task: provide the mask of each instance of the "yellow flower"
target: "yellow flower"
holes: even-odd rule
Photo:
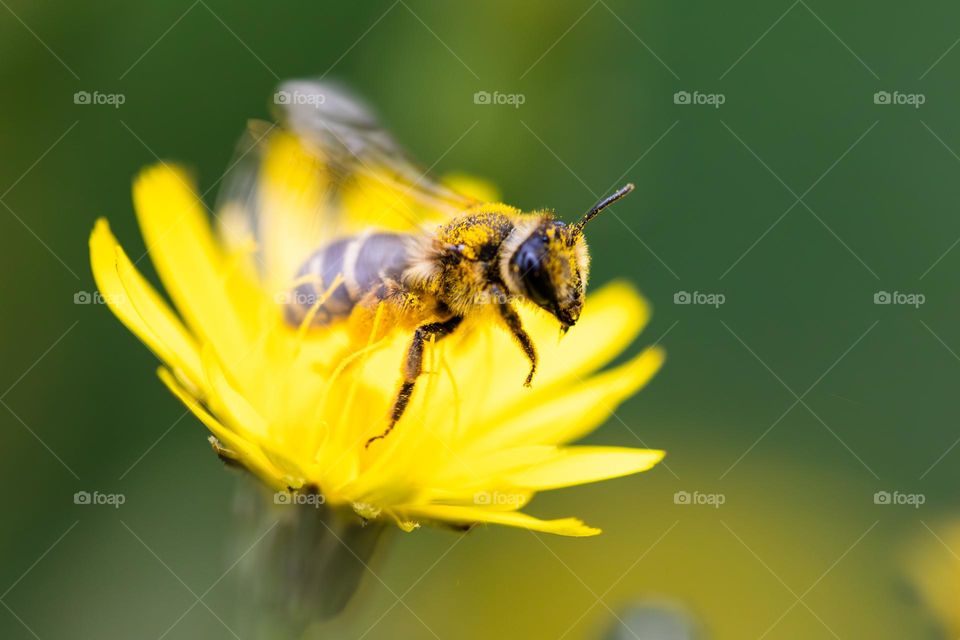
[[[945,637],[957,638],[960,634],[960,558],[955,551],[960,550],[960,522],[954,521],[941,524],[923,535],[909,550],[905,555],[907,573],[915,588],[920,600],[932,616],[939,624]]]
[[[600,532],[575,518],[540,520],[519,511],[536,492],[628,475],[649,469],[663,457],[661,450],[567,445],[590,432],[651,378],[663,361],[661,349],[651,347],[615,369],[597,372],[631,343],[648,319],[648,307],[629,285],[617,282],[590,294],[580,322],[558,343],[556,322],[532,310],[522,309],[523,321],[539,347],[541,365],[532,388],[522,387],[528,364],[505,331],[489,323],[474,325],[428,348],[425,374],[401,422],[388,438],[367,449],[364,441],[382,431],[395,394],[408,333],[387,330],[386,337],[360,344],[343,323],[308,331],[287,325],[273,291],[248,269],[246,259],[217,238],[188,176],[181,169],[163,165],[146,169],[134,184],[134,200],[140,227],[161,282],[176,308],[176,314],[131,263],[103,218],[97,222],[90,240],[92,268],[98,287],[115,315],[159,357],[161,381],[209,428],[216,451],[242,465],[275,490],[320,491],[331,507],[351,508],[365,519],[391,519],[408,532],[424,521],[454,524],[495,523],[570,536],[589,536]]]

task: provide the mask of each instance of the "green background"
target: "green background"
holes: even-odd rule
[[[311,637],[598,638],[629,605],[649,599],[680,602],[714,638],[939,638],[904,576],[904,556],[913,546],[929,547],[942,564],[957,562],[960,544],[938,537],[957,510],[957,387],[960,382],[960,307],[957,296],[960,176],[960,49],[960,7],[953,3],[794,2],[751,3],[585,2],[231,2],[225,1],[0,3],[0,243],[2,490],[0,637],[19,638],[188,638],[231,638],[234,601],[226,578],[170,628],[237,556],[229,541],[235,480],[211,454],[203,427],[155,380],[155,359],[100,305],[74,305],[74,293],[93,290],[86,244],[95,217],[105,215],[132,256],[143,252],[128,196],[132,175],[159,156],[192,165],[204,190],[218,181],[247,117],[264,117],[276,79],[328,73],[368,97],[397,136],[423,164],[488,176],[518,207],[550,207],[573,219],[618,181],[635,181],[638,191],[590,228],[596,285],[620,276],[637,284],[654,306],[654,319],[636,347],[659,340],[668,350],[668,364],[647,389],[624,405],[591,441],[636,446],[636,439],[669,452],[666,464],[639,476],[542,495],[529,508],[543,518],[574,514],[606,530],[598,539],[570,540],[486,527],[462,537],[436,529],[396,536],[345,619]],[[74,505],[78,490],[124,493],[122,508]],[[923,293],[923,306],[875,305],[877,291]],[[723,507],[674,504],[676,491],[724,494]],[[722,107],[674,104],[676,91],[724,94]],[[924,494],[922,507],[874,504],[876,491]],[[724,294],[722,307],[673,304],[678,291]],[[524,95],[522,107],[474,104],[477,90]],[[76,91],[124,94],[123,106],[73,104]],[[877,91],[924,94],[922,107],[873,103]]]

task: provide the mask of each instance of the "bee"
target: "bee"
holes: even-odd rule
[[[597,215],[635,189],[630,183],[596,203],[577,222],[567,224],[545,209],[526,213],[508,205],[475,199],[432,180],[412,163],[363,102],[337,86],[308,79],[285,82],[274,95],[279,126],[253,123],[218,204],[221,233],[229,245],[253,238],[264,274],[283,295],[285,320],[294,327],[307,329],[342,321],[367,328],[377,313],[385,313],[388,326],[409,328],[412,335],[401,366],[398,390],[384,431],[366,440],[365,447],[388,436],[402,418],[422,372],[426,344],[454,334],[468,318],[497,321],[508,330],[530,364],[524,385],[531,385],[537,368],[537,350],[517,311],[517,304],[533,304],[556,318],[563,334],[578,321],[583,307],[590,261],[583,228]]]

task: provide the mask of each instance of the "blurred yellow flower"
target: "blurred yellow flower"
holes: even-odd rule
[[[409,532],[424,521],[460,525],[487,522],[570,536],[589,536],[600,532],[575,518],[540,520],[520,511],[536,492],[647,471],[665,455],[657,450],[567,445],[593,430],[653,376],[663,361],[663,352],[654,346],[615,368],[597,372],[631,343],[648,320],[648,306],[630,286],[615,282],[591,294],[579,323],[558,344],[556,322],[532,310],[522,309],[523,321],[540,348],[540,369],[532,389],[521,386],[529,365],[506,333],[490,323],[473,325],[428,349],[425,377],[397,429],[381,443],[365,449],[365,440],[381,432],[395,395],[399,367],[410,336],[403,331],[387,331],[361,345],[342,323],[308,331],[287,325],[273,291],[244,267],[246,259],[217,238],[186,172],[166,164],[147,169],[134,183],[134,200],[140,227],[161,282],[176,308],[176,314],[131,263],[103,218],[97,222],[90,240],[92,268],[97,285],[114,314],[160,358],[160,380],[209,428],[216,452],[239,463],[276,491],[320,491],[329,506],[351,508],[364,519],[388,519]]]
[[[946,637],[960,637],[960,558],[957,554],[960,550],[960,522],[953,521],[937,527],[936,531],[928,527],[930,533],[923,536],[918,543],[912,546],[906,557],[907,572],[922,602],[941,627]]]

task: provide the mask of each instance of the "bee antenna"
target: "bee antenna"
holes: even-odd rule
[[[572,225],[573,237],[575,237],[582,233],[583,227],[605,209],[627,195],[635,189],[635,184],[628,183],[610,195],[602,199],[596,204],[576,223]]]

